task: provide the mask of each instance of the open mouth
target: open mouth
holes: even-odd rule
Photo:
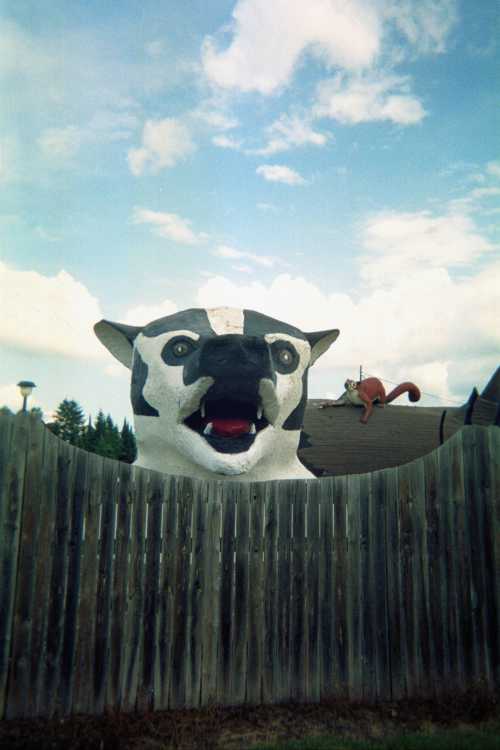
[[[224,453],[237,453],[246,451],[250,448],[259,432],[266,428],[269,424],[263,413],[262,405],[247,401],[234,399],[210,399],[208,395],[202,401],[199,409],[189,416],[184,422],[186,426],[201,435],[216,451]]]

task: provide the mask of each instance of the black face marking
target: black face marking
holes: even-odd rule
[[[236,392],[250,382],[256,389],[261,378],[268,378],[275,382],[275,377],[272,366],[269,347],[263,339],[255,336],[247,336],[236,334],[228,334],[200,340],[199,345],[185,361],[183,376],[185,385],[190,385],[201,377],[206,376],[214,378],[217,383],[224,384],[224,388]]]
[[[148,366],[142,359],[137,349],[134,353],[134,355],[131,384],[131,402],[134,414],[140,416],[150,416],[159,417],[158,411],[149,404],[144,398],[143,391],[147,379],[148,371]]]
[[[308,372],[307,367],[302,376],[302,397],[298,405],[291,413],[285,421],[283,425],[283,429],[288,430],[300,430],[302,427],[305,409],[307,404],[308,392],[308,381],[307,383]]]
[[[183,329],[194,331],[203,335],[215,335],[215,332],[210,325],[208,316],[205,309],[191,308],[153,321],[143,328],[142,332],[145,337],[154,337],[161,334]]]
[[[305,341],[308,340],[306,336],[300,329],[278,320],[251,310],[244,310],[244,333],[250,335],[262,337],[268,334],[275,333],[280,334],[286,334]]]

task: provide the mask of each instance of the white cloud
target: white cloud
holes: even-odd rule
[[[81,128],[74,126],[69,126],[61,128],[53,128],[47,129],[42,133],[38,139],[38,144],[41,150],[47,157],[59,160],[67,160],[72,158],[79,150],[84,140],[84,134]]]
[[[363,76],[347,77],[342,74],[338,74],[334,77],[321,82],[317,88],[317,97],[314,111],[315,117],[328,117],[343,123],[354,124],[364,122],[388,120],[403,125],[417,124],[425,117],[426,113],[420,101],[408,92],[408,78],[394,75],[372,74]]]
[[[147,120],[144,126],[142,137],[142,145],[138,148],[130,149],[127,156],[130,170],[136,177],[146,173],[156,174],[163,169],[171,167],[194,151],[195,147],[188,129],[183,123],[174,118],[168,118],[161,120]]]
[[[225,135],[219,135],[212,138],[212,142],[218,147],[223,148],[234,150],[241,150],[242,144],[242,140],[237,140],[229,136]]]
[[[390,0],[386,3],[385,12],[385,17],[395,23],[396,28],[400,31],[416,51],[422,54],[437,53],[443,53],[446,48],[446,43],[450,33],[457,21],[458,17],[456,0],[408,0]]]
[[[144,325],[154,320],[173,314],[178,311],[178,307],[170,300],[166,299],[159,303],[154,305],[139,305],[129,309],[125,316],[124,323],[132,325]]]
[[[104,349],[99,344],[93,332],[93,326],[102,316],[99,304],[86,287],[63,270],[53,277],[45,276],[35,271],[19,271],[0,262],[0,317],[2,324],[0,331],[0,340],[3,345],[30,352],[83,358],[103,356]]]
[[[454,213],[442,215],[433,215],[428,211],[414,213],[383,212],[374,215],[366,220],[362,228],[362,242],[366,252],[359,259],[360,275],[364,282],[372,286],[391,284],[400,277],[409,276],[423,267],[439,269],[444,268],[463,267],[471,263],[482,255],[494,249],[493,245],[480,234],[472,218],[464,214]]]
[[[66,162],[71,160],[85,144],[97,144],[129,139],[138,125],[137,117],[133,114],[126,112],[117,112],[105,110],[96,112],[85,126],[70,125],[57,128],[50,128],[43,131],[38,139],[38,146],[46,157],[57,162]]]
[[[269,155],[285,151],[295,147],[308,145],[323,146],[327,143],[327,136],[314,130],[309,122],[305,119],[298,116],[291,116],[284,114],[267,129],[268,141],[266,146],[260,149],[253,150],[253,153],[260,155]]]
[[[262,176],[265,180],[273,182],[281,182],[290,185],[302,185],[306,184],[306,180],[296,171],[284,165],[262,165],[256,168],[256,173]]]
[[[232,39],[227,49],[219,50],[213,38],[205,39],[202,54],[205,73],[211,82],[223,88],[237,88],[243,91],[255,91],[269,95],[288,83],[304,52],[323,60],[329,65],[355,70],[370,66],[380,52],[382,28],[381,16],[372,4],[363,0],[352,0],[348,4],[342,0],[309,0],[308,5],[287,0],[239,0],[233,11]]]
[[[209,126],[217,130],[225,131],[236,128],[239,124],[239,120],[235,117],[226,113],[222,109],[218,109],[206,104],[207,105],[202,105],[191,113],[193,117],[203,121]]]
[[[158,212],[143,208],[136,207],[133,213],[132,222],[135,224],[145,224],[150,226],[154,234],[163,238],[172,240],[181,244],[194,245],[198,244],[206,239],[207,235],[203,233],[195,233],[191,228],[191,222],[173,213]]]
[[[212,251],[213,255],[221,258],[234,260],[245,259],[250,261],[258,265],[261,265],[265,267],[271,267],[275,265],[277,259],[270,256],[259,255],[248,252],[238,250],[230,246],[222,245]],[[242,270],[242,268],[238,266],[238,270]],[[245,266],[245,270],[247,270],[248,266]]]

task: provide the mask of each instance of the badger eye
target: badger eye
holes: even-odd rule
[[[282,341],[275,341],[271,346],[276,369],[283,374],[289,374],[297,368],[299,361],[299,356],[296,350],[290,343]]]
[[[288,366],[289,365],[293,362],[293,356],[291,352],[287,349],[281,349],[278,355],[279,360],[281,364]]]
[[[192,346],[189,342],[185,341],[178,341],[172,345],[172,350],[173,354],[177,357],[184,357],[192,350]]]

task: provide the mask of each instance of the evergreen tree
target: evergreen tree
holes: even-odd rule
[[[74,400],[64,399],[59,406],[56,412],[54,420],[51,426],[52,431],[62,439],[74,445],[79,445],[82,434],[84,422],[84,415],[83,410],[79,404]]]
[[[30,410],[30,414],[34,416],[38,419],[43,420],[43,411],[41,408],[37,407],[32,407]]]
[[[135,437],[132,429],[125,418],[121,432],[121,451],[119,456],[119,460],[129,463],[133,463],[137,456],[137,450]]]
[[[95,429],[92,425],[92,420],[90,415],[89,417],[87,425],[83,430],[82,436],[80,442],[80,447],[88,452],[95,453],[96,441],[96,433]]]
[[[15,415],[14,414],[14,412],[8,407],[4,405],[5,406],[0,407],[0,415],[11,416]]]

